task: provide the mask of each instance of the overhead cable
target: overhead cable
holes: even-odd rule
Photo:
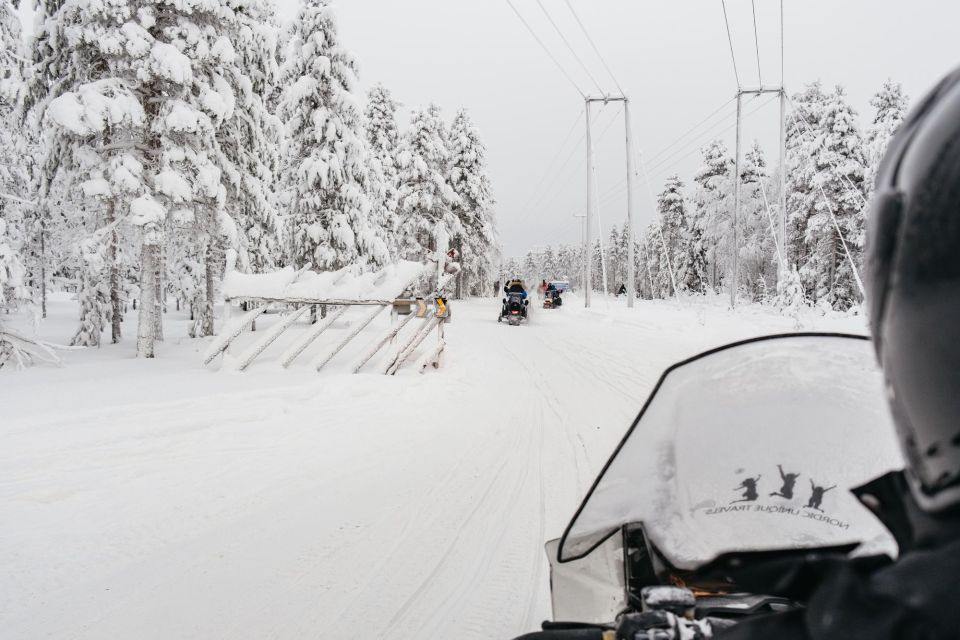
[[[574,87],[579,94],[585,99],[586,95],[568,73],[537,35],[529,24],[523,17],[516,8],[512,0],[506,0],[506,1],[520,21],[521,21],[531,35],[554,63],[564,76]]]
[[[607,72],[610,76],[622,96],[625,96],[625,93],[591,37],[585,27],[571,3],[570,0],[565,0],[566,4],[571,12],[583,33]]]
[[[755,41],[758,75],[759,85],[762,89],[763,85],[761,68],[760,59],[759,44],[757,24],[755,2],[755,0],[751,0]]]
[[[538,5],[560,38],[577,62],[600,93],[604,93],[602,88],[595,78],[571,45],[542,2],[542,0],[536,0]]]
[[[727,13],[725,5],[725,0],[721,0],[721,1],[728,40],[734,72],[738,90],[742,88],[737,69],[731,35]]]

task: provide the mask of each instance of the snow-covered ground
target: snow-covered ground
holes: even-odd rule
[[[394,377],[346,374],[347,353],[321,375],[304,366],[284,370],[268,356],[241,375],[200,366],[206,340],[184,340],[186,321],[172,311],[156,361],[135,360],[131,338],[120,345],[65,353],[65,367],[0,372],[0,633],[3,638],[257,639],[458,637],[502,639],[534,628],[549,615],[548,575],[543,542],[557,535],[666,365],[731,339],[794,329],[795,321],[753,306],[730,312],[719,299],[703,302],[642,302],[629,311],[623,300],[601,299],[588,311],[571,295],[560,311],[536,311],[529,326],[511,327],[495,322],[499,300],[456,302],[444,368],[421,375],[407,369]],[[61,293],[52,300],[46,338],[65,343],[72,333],[77,304]],[[808,316],[804,328],[864,332],[862,318]],[[124,323],[127,336],[134,334],[133,316]]]

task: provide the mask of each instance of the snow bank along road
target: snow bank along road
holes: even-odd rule
[[[563,310],[537,310],[529,326],[513,327],[495,323],[499,300],[458,303],[447,331],[448,355],[443,370],[422,375],[406,372],[394,377],[280,371],[275,363],[257,363],[245,374],[218,373],[199,368],[200,341],[167,342],[168,358],[146,363],[108,350],[71,354],[66,368],[0,374],[0,531],[0,636],[6,639],[41,638],[155,639],[194,638],[505,638],[535,628],[550,612],[544,540],[557,535],[666,364],[732,338],[792,329],[793,321],[748,309],[735,314],[709,305],[643,303],[629,313],[621,301],[600,301],[592,311],[582,310],[571,296]],[[825,328],[859,330],[857,318],[827,322]]]

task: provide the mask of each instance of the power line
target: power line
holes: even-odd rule
[[[669,164],[664,164],[664,160],[650,170],[658,170],[661,172],[653,175],[659,176],[676,166],[682,160],[698,150],[694,149],[684,155],[676,158]],[[744,118],[751,116],[775,100],[779,99],[779,95],[774,95],[751,111],[744,115]],[[725,133],[735,128],[736,124],[727,127],[718,133]]]
[[[654,169],[663,166],[675,158],[677,154],[690,149],[691,144],[694,146],[693,151],[698,150],[700,144],[713,136],[715,131],[720,127],[724,126],[726,120],[719,120],[699,134],[698,137],[685,143],[670,153],[658,158],[652,158],[648,163],[648,168]],[[727,126],[718,133],[722,133],[730,130],[731,126]],[[756,99],[756,96],[750,98],[750,101]]]
[[[727,107],[737,99],[734,97],[729,100],[673,141],[663,147],[656,153],[651,156],[650,160],[655,160],[662,157],[664,161],[672,157],[672,154],[663,155],[668,151],[678,145],[682,140],[719,114]],[[719,121],[704,131],[696,138],[683,144],[681,150],[687,148],[690,143],[700,145],[715,128],[723,123]],[[606,201],[612,196],[617,195],[625,190],[626,179],[621,179],[617,184],[605,193],[601,195],[601,200]]]
[[[654,160],[660,157],[666,152],[690,134],[712,119],[736,100],[736,97],[733,97],[712,112],[680,136],[653,154],[648,160]]]
[[[569,0],[565,0],[566,4],[579,26],[581,30],[605,69],[610,76],[621,95],[625,95],[625,93],[600,52],[598,48],[589,34]]]
[[[737,69],[729,24],[725,4],[725,0],[721,0],[724,18],[732,62],[738,89],[742,87]]]
[[[578,55],[543,4],[541,0],[536,0],[538,5],[560,38],[588,77],[594,84],[600,93],[604,93],[602,88]]]
[[[556,172],[555,178],[562,178],[564,174],[563,172],[573,158],[580,150],[581,145],[584,141],[586,134],[584,130],[580,136],[563,163]],[[554,192],[552,196],[546,195],[550,199],[543,201],[539,196],[532,204],[531,209],[538,209],[547,204],[551,203],[557,197],[557,192]],[[592,117],[592,123],[596,124],[603,112],[603,108]],[[578,164],[573,167],[580,166]]]
[[[564,76],[574,87],[579,94],[585,99],[586,97],[585,93],[583,92],[561,64],[557,60],[519,12],[511,0],[506,1],[518,18],[524,25],[528,31],[558,68]]]
[[[550,175],[550,171],[553,166],[560,157],[567,143],[580,123],[580,119],[584,114],[585,110],[581,109],[573,123],[569,129],[555,155],[546,166],[543,176],[531,192],[531,196],[526,201],[522,209],[526,209],[529,205],[537,199],[538,192]]]
[[[519,222],[525,219],[532,211],[541,209],[555,200],[559,192],[554,192],[552,198],[548,193],[545,197],[549,198],[543,202],[542,197],[537,197],[526,210],[522,211],[514,222]],[[586,133],[583,132],[560,167],[557,169],[554,180],[561,178],[565,175],[564,171],[574,156],[580,148],[581,144],[584,140]],[[592,122],[596,122],[603,112],[603,108],[592,117]],[[580,165],[574,165],[575,167]]]
[[[751,5],[752,9],[755,40],[756,53],[759,85],[762,89],[763,86],[761,69],[759,47],[758,33],[757,24],[755,4],[755,0],[751,0]]]
[[[699,146],[695,146],[686,153],[675,158],[668,156],[661,161],[650,168],[651,172],[658,169],[660,173],[652,174],[658,177],[664,174],[688,157],[700,150]],[[620,196],[625,190],[625,179],[620,179],[617,184],[600,197],[602,201],[609,202],[614,198]],[[699,143],[707,139],[714,129],[723,123],[718,123],[704,132],[699,138],[684,146],[685,149],[694,142]],[[754,114],[778,98],[778,96],[773,96],[743,116],[748,117]],[[725,133],[736,127],[734,123],[716,133],[717,135]],[[750,101],[755,100],[758,96],[751,96]]]

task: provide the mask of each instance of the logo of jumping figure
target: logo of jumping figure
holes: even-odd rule
[[[781,465],[777,464],[782,481],[782,485],[779,491],[773,492],[768,495],[773,496],[778,496],[787,499],[792,499],[796,482],[801,474],[797,473],[785,473]]]
[[[810,482],[812,494],[806,506],[809,508],[815,509],[819,511],[823,511],[820,507],[825,493],[835,488],[837,486],[835,485],[828,487],[817,486],[811,478]]]
[[[745,478],[739,486],[734,488],[735,491],[743,490],[742,498],[731,502],[731,504],[742,502],[752,502],[757,500],[759,496],[757,489],[757,484],[762,476],[760,474],[755,478]]]

